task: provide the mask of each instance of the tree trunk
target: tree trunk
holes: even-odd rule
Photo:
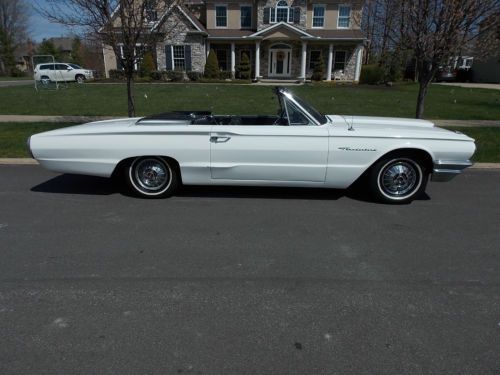
[[[424,114],[425,104],[425,99],[428,91],[428,87],[430,82],[430,80],[424,79],[419,81],[419,89],[417,101],[416,114],[416,118],[418,119],[422,119]]]
[[[134,117],[135,115],[135,107],[133,95],[133,78],[131,74],[127,74],[127,91],[128,111],[128,117]]]

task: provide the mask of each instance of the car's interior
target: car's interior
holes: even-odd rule
[[[138,125],[158,121],[171,121],[175,124],[175,121],[184,121],[192,125],[231,125],[252,126],[279,125],[281,126],[310,125],[311,123],[305,115],[295,104],[288,100],[284,99],[277,89],[279,106],[278,115],[274,116],[270,115],[214,115],[209,111],[177,111],[158,114],[142,118],[137,123]]]

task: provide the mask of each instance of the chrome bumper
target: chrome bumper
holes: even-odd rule
[[[447,161],[439,160],[434,162],[434,166],[431,180],[437,182],[446,182],[451,180],[458,175],[461,174],[464,169],[473,165],[473,164],[470,160],[464,161]]]

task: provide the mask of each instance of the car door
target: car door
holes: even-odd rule
[[[211,150],[211,178],[215,180],[284,181],[325,182],[329,136],[328,125],[314,125],[310,122],[293,122],[291,118],[287,125],[214,125],[211,130],[210,138]]]
[[[57,74],[57,79],[60,81],[69,81],[74,80],[74,77],[72,77],[72,73],[70,67],[66,64],[56,64]]]

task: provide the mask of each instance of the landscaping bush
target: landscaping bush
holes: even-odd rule
[[[12,68],[11,73],[11,77],[23,77],[27,76],[26,72],[24,72],[19,69],[15,67],[16,68]]]
[[[121,80],[125,78],[124,71],[115,69],[111,69],[109,72],[109,75],[111,79],[117,79]]]
[[[202,78],[202,74],[200,72],[192,71],[188,71],[186,74],[190,81],[198,81]]]
[[[141,77],[150,77],[150,74],[155,68],[153,57],[151,52],[146,52],[144,55],[142,60],[140,64],[139,75]]]
[[[156,70],[154,70],[149,73],[150,78],[155,81],[160,81],[165,80],[165,76],[164,78],[165,72],[160,71]]]
[[[207,58],[207,61],[205,65],[204,72],[204,77],[206,78],[215,79],[219,78],[219,66],[217,58],[215,51],[211,49]]]
[[[318,62],[315,64],[313,72],[311,79],[314,81],[322,81],[325,74],[325,68],[322,53],[320,53]]]
[[[250,60],[247,54],[243,52],[240,63],[238,67],[238,75],[240,79],[245,79],[247,80],[251,78],[251,67]]]
[[[184,79],[184,72],[180,71],[169,70],[165,72],[167,78],[172,81],[175,82],[183,81]]]
[[[230,79],[234,78],[231,71],[220,71],[219,74],[219,78],[223,80]]]
[[[382,82],[383,80],[383,76],[384,72],[383,71],[377,64],[372,64],[374,65],[364,65],[362,68],[360,79],[360,83],[367,84],[378,84]]]

